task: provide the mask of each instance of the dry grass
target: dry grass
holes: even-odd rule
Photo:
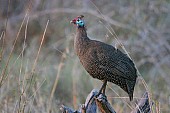
[[[135,88],[134,97],[134,101],[130,103],[126,93],[123,92],[120,88],[113,84],[108,84],[107,93],[110,102],[118,113],[122,113],[125,111],[130,112],[136,105],[136,101],[140,99],[145,91],[148,91],[150,95],[150,100],[155,103],[152,109],[154,113],[170,111],[169,107],[170,83],[170,69],[170,51],[169,28],[168,23],[170,22],[168,13],[170,6],[170,1],[140,1],[126,2],[122,0],[113,2],[109,0],[103,1],[101,0],[93,2],[88,0],[78,1],[81,4],[71,1],[73,0],[63,2],[59,0],[55,1],[53,0],[49,3],[40,0],[36,0],[31,2],[21,1],[23,2],[15,2],[11,0],[6,10],[3,6],[0,15],[0,28],[1,32],[0,39],[0,71],[1,75],[0,84],[0,112],[45,112],[59,112],[59,108],[61,104],[66,104],[75,108],[77,108],[80,103],[84,103],[87,95],[93,88],[99,88],[101,86],[101,82],[91,78],[81,65],[73,50],[73,41],[75,29],[68,22],[75,16],[82,13],[85,14],[85,19],[87,23],[88,32],[89,36],[113,45],[125,52],[133,59],[139,72],[140,77],[139,77]],[[17,4],[18,9],[14,8]],[[7,4],[9,3],[3,2],[2,4]]]

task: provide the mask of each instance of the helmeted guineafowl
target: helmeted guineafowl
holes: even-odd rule
[[[134,87],[136,82],[137,74],[135,66],[133,62],[127,55],[123,53],[119,50],[112,46],[99,41],[89,39],[87,35],[85,24],[83,18],[84,16],[81,15],[72,20],[71,23],[75,24],[77,28],[76,31],[76,36],[74,40],[74,48],[77,55],[78,56],[81,63],[87,72],[94,78],[104,81],[104,82],[99,92],[100,94],[101,92],[105,93],[105,89],[106,87],[107,81],[111,82],[121,87],[124,91],[128,93],[131,102],[132,99],[133,101],[133,97]]]

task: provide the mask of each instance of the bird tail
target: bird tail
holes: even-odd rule
[[[134,88],[136,81],[128,81],[130,80],[126,81],[127,85],[128,93],[130,101],[134,100],[133,99],[133,94]]]

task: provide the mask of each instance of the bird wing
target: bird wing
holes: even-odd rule
[[[113,46],[109,45],[102,43],[104,44],[98,44],[103,46],[96,46],[99,47],[95,50],[98,52],[96,52],[99,66],[101,70],[104,70],[114,75],[117,75],[129,80],[136,80],[137,75],[136,74],[136,69],[133,62],[127,55],[123,53],[119,50],[114,48]]]

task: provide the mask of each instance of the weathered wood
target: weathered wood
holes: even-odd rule
[[[146,91],[143,96],[139,101],[136,107],[131,113],[151,113],[151,107],[153,104],[153,103],[152,101],[150,106],[149,101],[148,94]]]
[[[86,100],[85,104],[82,104],[79,109],[80,110],[74,110],[71,108],[64,106],[63,104],[60,109],[62,112],[63,113],[97,113],[97,106],[101,112],[104,113],[116,113],[114,109],[112,107],[108,101],[106,96],[102,94],[100,94],[97,98],[96,95],[98,94],[98,90],[94,89],[93,89],[87,97]],[[131,113],[150,113],[151,111],[149,103],[148,94],[146,91],[143,96],[139,101],[136,107]]]
[[[81,105],[82,106],[78,109],[80,110],[74,110],[71,108],[67,107],[63,105],[62,105],[60,109],[62,112],[63,113],[96,113],[97,108],[96,103],[94,100],[94,98],[97,94],[99,92],[95,89],[93,89],[87,97],[86,100],[85,104]]]
[[[98,90],[94,89],[93,89],[87,97],[86,100],[85,104],[86,112],[87,113],[96,113],[97,108],[96,103],[94,100],[95,96],[98,94]]]
[[[102,113],[116,113],[114,109],[112,107],[108,101],[106,96],[102,94],[101,94],[95,99],[97,104],[97,105],[99,109]]]

